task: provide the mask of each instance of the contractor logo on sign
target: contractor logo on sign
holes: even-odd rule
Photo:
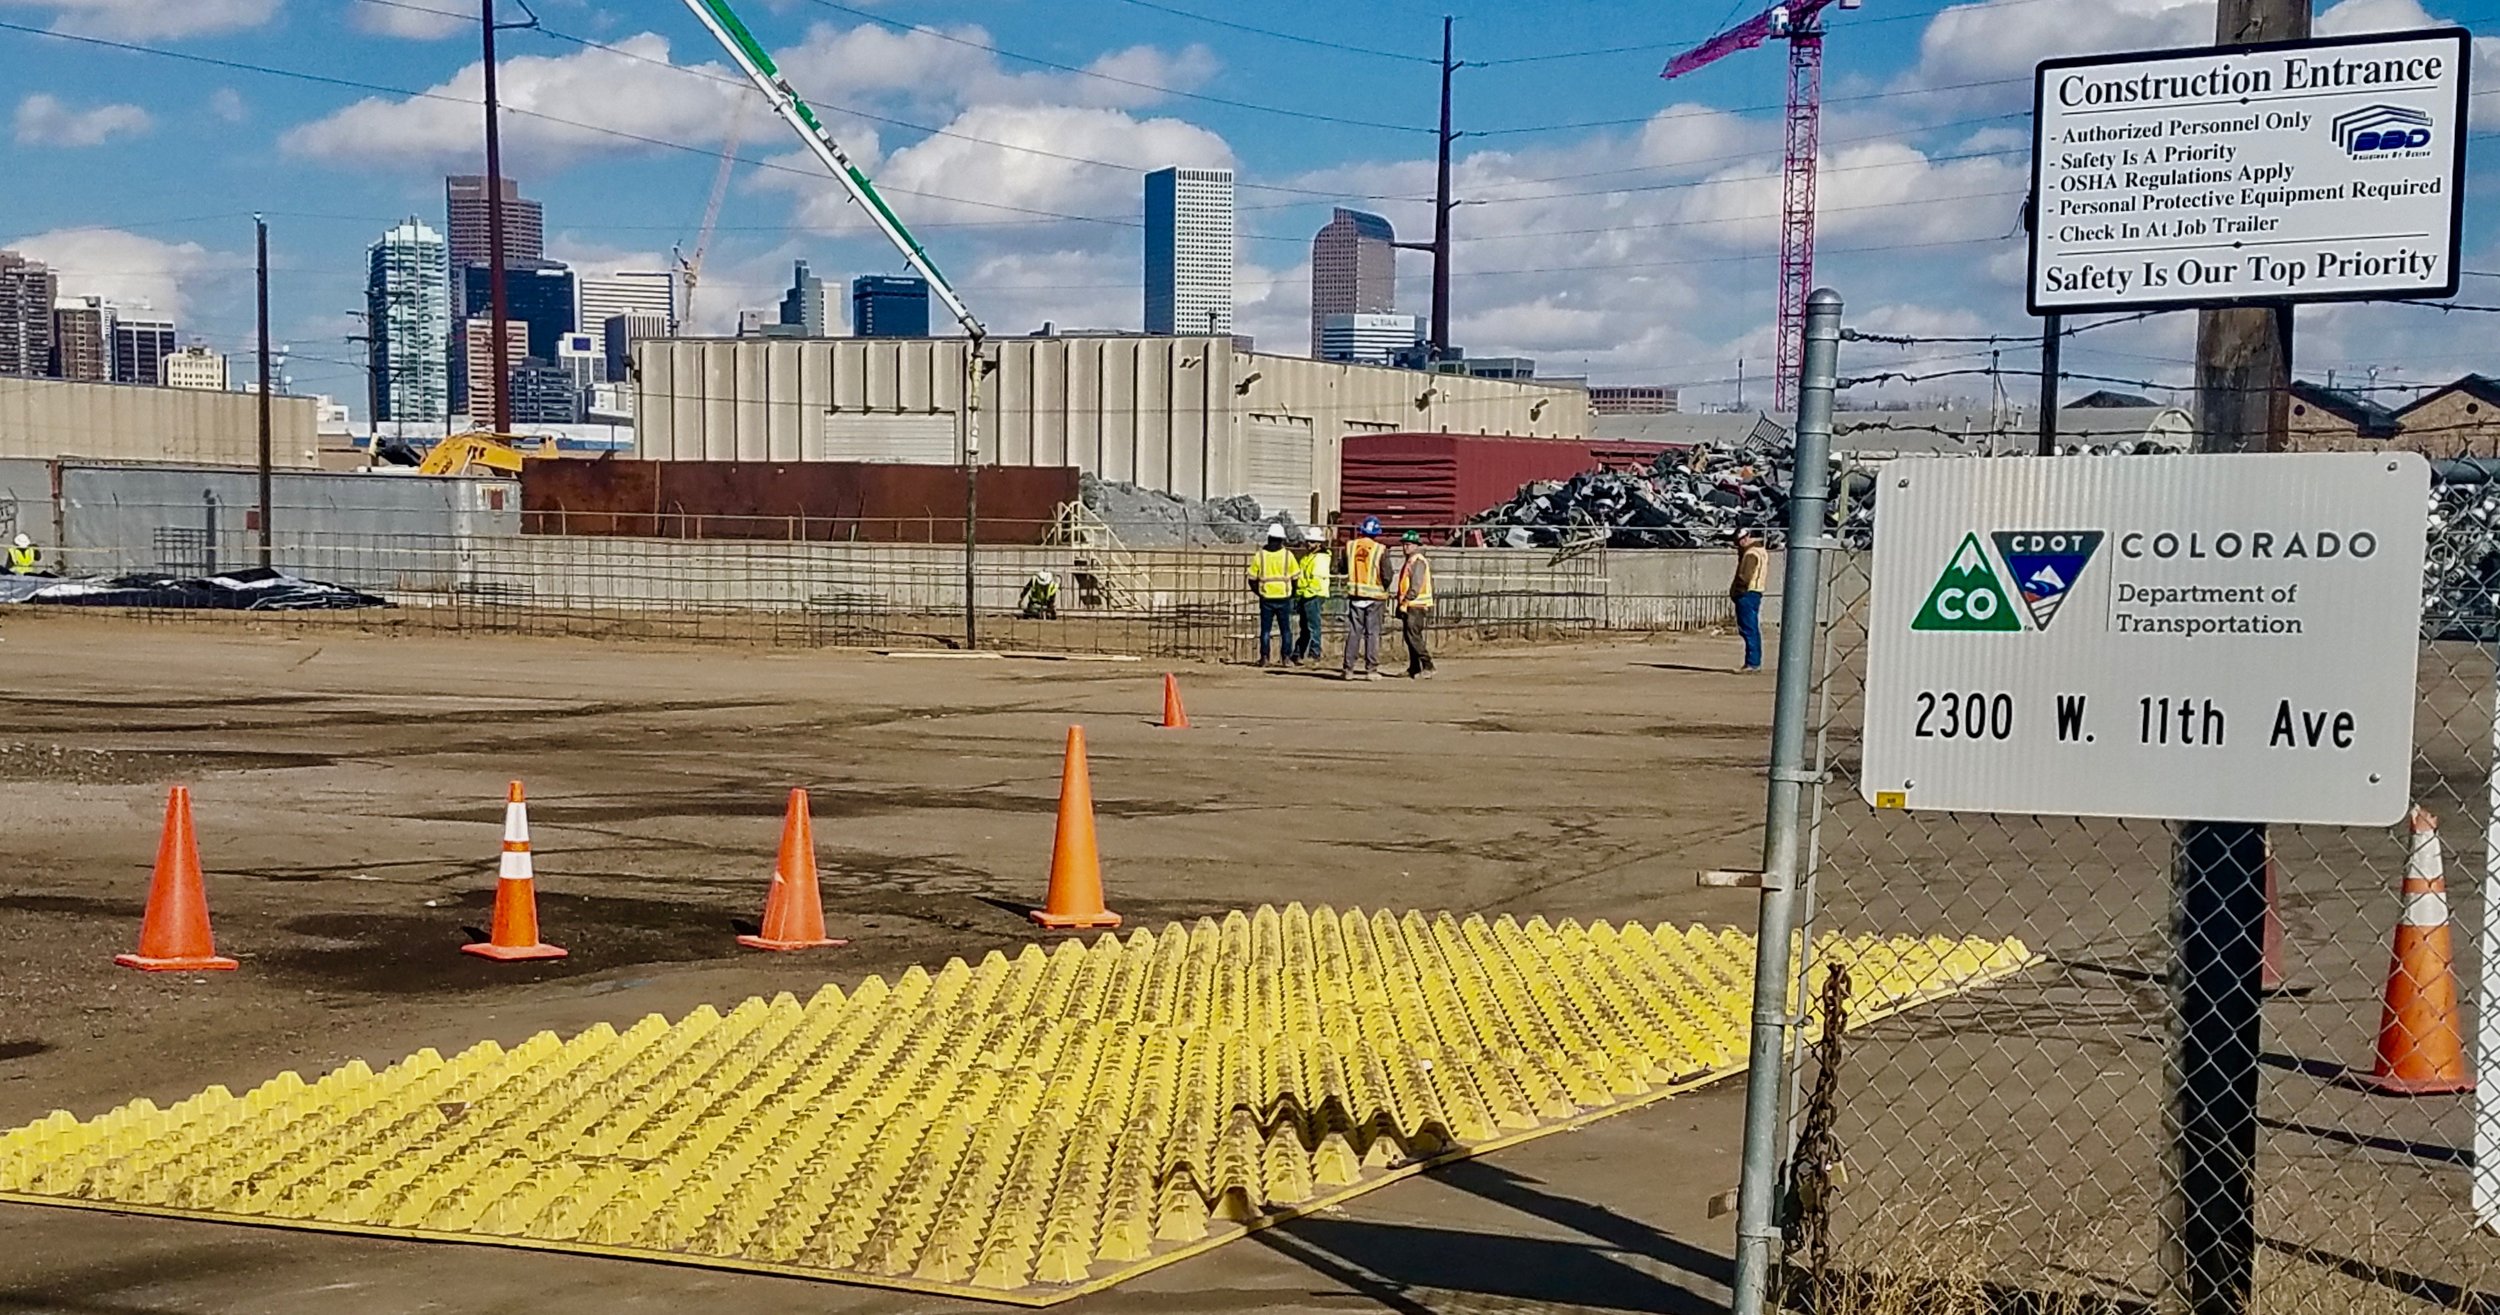
[[[1991,537],[2036,627],[2045,630],[2094,556],[2105,534],[2100,530],[1998,531]]]
[[[2432,116],[2424,111],[2408,107],[2374,104],[2339,115],[2331,122],[2330,131],[2334,141],[2353,157],[2380,158],[2391,152],[2418,152],[2425,155],[2432,140]]]
[[[2023,626],[1977,533],[1967,533],[1927,596],[1911,627],[1913,631],[2019,632]]]

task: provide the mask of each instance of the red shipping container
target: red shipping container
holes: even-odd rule
[[[1445,530],[1510,499],[1523,485],[1540,480],[1560,480],[1598,469],[1622,471],[1646,467],[1673,444],[1609,439],[1561,439],[1439,433],[1348,434],[1342,443],[1340,524],[1353,525],[1367,516],[1377,516],[1385,529]]]

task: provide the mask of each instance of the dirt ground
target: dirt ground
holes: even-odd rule
[[[1694,872],[1757,859],[1771,682],[1732,673],[1733,640],[1700,636],[1467,656],[1432,681],[1353,685],[1234,667],[1180,667],[1194,731],[1157,730],[1162,666],[742,649],[501,637],[407,636],[49,616],[4,619],[0,690],[0,1127],[64,1107],[85,1118],[138,1095],[168,1103],[213,1082],[240,1089],[274,1073],[582,1027],[968,956],[1035,938],[1020,911],[1042,893],[1065,727],[1087,727],[1111,900],[1135,925],[1284,901],[1751,925],[1752,892],[1696,889]],[[1704,1203],[1734,1183],[1740,1091],[1729,1083],[1380,1191],[1069,1306],[1070,1311],[1703,1311],[1724,1300],[1731,1230]],[[647,1264],[0,1206],[0,1311],[143,1312],[677,1311],[715,1303],[757,1312],[992,1310],[906,1294]],[[192,786],[220,948],[245,963],[231,976],[146,976],[111,965],[134,940],[168,783]],[[811,790],[829,913],[848,949],[775,957],[737,949],[732,925],[757,916],[788,787]],[[495,965],[455,952],[487,915],[505,780],[528,783],[544,932],[574,954],[555,964]]]

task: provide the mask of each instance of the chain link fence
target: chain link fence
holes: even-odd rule
[[[2167,1310],[2173,1031],[2174,827],[2159,822],[1870,809],[1861,799],[1859,776],[1871,553],[1828,552],[1814,749],[1823,780],[1806,837],[1814,869],[1806,946],[1825,933],[2020,938],[2043,961],[2008,981],[1848,1033],[1836,1081],[1816,1082],[1817,1056],[1801,1054],[1790,1125],[1815,1131],[1814,1163],[1793,1166],[1789,1204],[1788,1234],[1821,1242],[1795,1256],[1789,1299],[1820,1311]],[[2281,939],[2262,1013],[2255,1177],[2257,1311],[2500,1310],[2500,1241],[2476,1224],[2471,1165],[2483,1110],[2475,1095],[2375,1095],[2353,1080],[2372,1068],[2410,844],[2405,832],[2276,826],[2270,833]],[[2435,517],[2429,619],[2421,648],[2412,794],[2437,819],[2467,1038],[2480,979],[2491,788],[2493,659],[2488,531],[2473,517]]]

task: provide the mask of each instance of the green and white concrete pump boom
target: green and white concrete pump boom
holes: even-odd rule
[[[904,226],[869,180],[828,132],[811,107],[789,85],[760,43],[723,0],[684,0],[688,6],[726,52],[734,60],[914,271],[921,275],[972,341],[971,355],[977,360],[985,329],[919,243]]]

